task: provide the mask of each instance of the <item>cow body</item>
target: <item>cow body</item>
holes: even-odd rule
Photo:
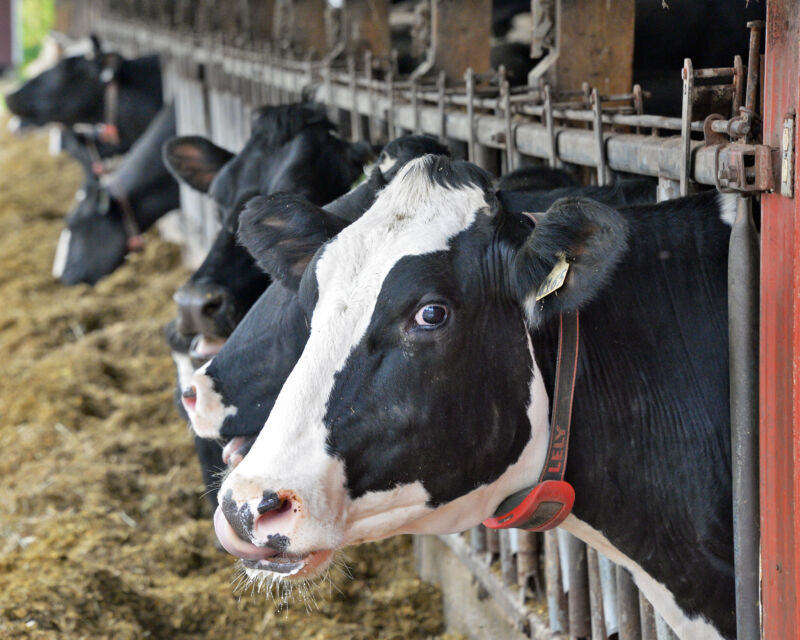
[[[440,533],[463,530],[489,517],[505,497],[536,482],[545,459],[559,312],[575,308],[581,311],[581,339],[567,475],[578,496],[567,527],[631,569],[639,585],[682,638],[734,637],[734,620],[725,276],[730,211],[728,199],[713,193],[617,211],[588,199],[560,199],[534,225],[523,216],[504,211],[484,173],[472,165],[427,158],[409,164],[365,215],[317,251],[298,287],[298,298],[310,319],[310,337],[250,452],[225,480],[215,521],[220,541],[257,576],[263,571],[307,577],[328,564],[332,549],[398,533]],[[286,258],[288,239],[277,242],[272,230],[303,205],[277,197],[253,204],[243,219],[244,241],[264,264]],[[538,301],[534,295],[562,252],[571,266],[563,288]]]

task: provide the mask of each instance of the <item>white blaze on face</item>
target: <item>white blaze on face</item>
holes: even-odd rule
[[[196,392],[196,401],[193,409],[187,409],[190,419],[191,427],[199,437],[212,439],[220,437],[220,430],[226,417],[236,415],[238,407],[225,405],[220,394],[214,390],[213,381],[206,373],[210,361],[191,373],[186,385],[182,388],[194,387]]]
[[[69,246],[71,237],[71,233],[68,229],[64,229],[61,233],[58,241],[52,270],[53,277],[57,279],[61,277],[66,266],[69,250]]]
[[[327,430],[323,419],[336,372],[342,369],[351,350],[363,338],[385,277],[402,257],[446,250],[451,239],[474,223],[478,211],[487,208],[483,191],[479,187],[446,188],[433,183],[426,174],[427,163],[422,159],[408,163],[381,193],[370,211],[329,242],[315,268],[320,295],[311,320],[310,336],[302,356],[288,378],[261,433],[247,457],[226,480],[219,495],[224,496],[231,489],[234,500],[258,502],[264,491],[293,491],[303,502],[303,517],[298,519],[297,530],[289,534],[294,552],[333,548],[371,536],[370,527],[355,527],[356,522],[372,517],[382,535],[390,535],[392,529],[429,511],[426,491],[417,483],[388,492],[381,499],[369,494],[351,504],[346,496],[344,464],[326,453]],[[351,519],[357,532],[354,536],[344,525]]]

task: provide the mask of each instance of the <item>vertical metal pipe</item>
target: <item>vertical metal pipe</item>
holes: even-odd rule
[[[568,541],[569,569],[569,590],[568,595],[570,636],[575,639],[591,635],[590,607],[588,588],[589,584],[587,560],[587,548],[585,543],[570,535]]]
[[[476,158],[475,147],[476,140],[474,116],[474,74],[472,68],[467,68],[464,75],[466,87],[467,110],[468,128],[468,160],[473,163],[477,162]]]
[[[587,547],[587,557],[589,588],[590,611],[591,621],[591,634],[593,640],[604,640],[606,636],[601,580],[598,553],[594,548]]]
[[[641,636],[641,626],[639,602],[639,593],[629,572],[621,566],[616,566],[616,576],[619,618],[619,640],[638,640]]]
[[[545,125],[547,129],[549,142],[549,155],[548,162],[550,167],[557,167],[561,164],[558,157],[557,140],[553,115],[551,89],[549,84],[544,84],[543,92],[544,94],[544,109]]]
[[[598,557],[600,572],[603,610],[606,630],[606,635],[611,635],[618,632],[619,626],[618,603],[616,586],[615,565],[606,557],[602,553],[598,553]]]
[[[446,84],[446,75],[444,71],[440,71],[437,80],[437,85],[438,95],[437,95],[439,122],[439,141],[443,144],[447,144],[447,137],[446,133],[447,119],[445,98]]]
[[[750,35],[747,74],[747,81],[745,103],[745,108],[749,111],[754,111],[758,89],[758,82],[760,67],[760,53],[761,33],[766,23],[761,20],[747,22],[747,26],[750,30]]]
[[[549,623],[551,633],[568,633],[567,603],[560,576],[561,571],[560,566],[558,546],[558,534],[554,529],[544,533],[545,576]]]
[[[594,129],[597,148],[597,182],[599,186],[605,186],[608,182],[608,176],[606,156],[602,120],[602,109],[598,91],[596,88],[591,90],[591,101],[594,112]]]
[[[470,530],[470,543],[472,550],[478,553],[482,553],[486,551],[486,530],[482,525],[478,525]]]
[[[691,170],[691,126],[693,99],[693,86],[694,76],[692,60],[686,57],[682,71],[683,86],[682,103],[681,146],[680,191],[682,196],[688,195],[690,168]]]
[[[737,633],[739,638],[758,638],[760,631],[759,606],[759,451],[758,444],[759,392],[759,239],[753,222],[751,197],[738,196],[737,201],[737,214],[731,232],[728,266],[728,310],[729,332],[731,433],[732,456],[735,578]]]
[[[356,142],[363,140],[363,134],[361,116],[358,109],[358,92],[356,70],[356,63],[354,55],[350,55],[347,59],[350,89],[351,93],[350,117],[351,139]]]
[[[411,102],[413,114],[413,132],[416,136],[422,133],[421,129],[418,90],[418,78],[412,75],[410,79]]]
[[[641,625],[641,640],[657,640],[655,621],[655,614],[652,604],[639,592],[639,601]]]
[[[512,547],[511,534],[510,530],[500,530],[499,535],[501,572],[502,578],[506,585],[516,584],[517,580],[517,568]]]
[[[500,551],[500,545],[499,541],[498,530],[492,529],[486,529],[486,535],[487,551],[494,556],[499,555]]]
[[[386,85],[387,95],[389,105],[387,111],[387,130],[389,141],[398,136],[395,126],[394,92],[394,71],[389,71],[387,75]]]
[[[517,581],[524,594],[526,589],[531,581],[537,597],[541,597],[540,590],[540,586],[537,573],[538,567],[538,541],[537,534],[533,533],[519,531],[519,548],[517,554]]]

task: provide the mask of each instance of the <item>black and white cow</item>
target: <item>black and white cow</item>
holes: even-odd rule
[[[294,104],[263,108],[257,113],[250,138],[240,153],[234,156],[205,139],[194,136],[174,138],[165,146],[164,155],[166,163],[177,177],[199,191],[207,192],[217,204],[222,214],[222,227],[203,263],[174,296],[178,309],[178,328],[183,334],[198,336],[193,351],[200,358],[207,358],[213,355],[270,282],[269,276],[256,267],[250,254],[235,242],[239,214],[245,202],[255,195],[287,191],[301,193],[317,204],[324,204],[345,193],[362,172],[370,150],[367,145],[352,145],[339,139],[321,107],[309,104]]]
[[[196,372],[191,379],[190,419],[195,432],[205,438],[222,439],[229,442],[229,454],[224,457],[236,463],[244,456],[263,425],[284,382],[300,355],[308,336],[307,319],[293,292],[279,282],[273,283],[210,363]],[[603,203],[619,205],[655,202],[655,184],[649,179],[629,180],[610,187],[574,187],[539,191],[550,178],[556,185],[566,180],[563,174],[539,167],[519,170],[498,179],[497,187],[523,187],[533,191],[498,191],[497,196],[506,212],[542,211],[560,198],[568,196],[590,197]],[[332,212],[349,221],[356,219],[337,205],[361,190],[365,198],[357,208],[359,215],[371,205],[379,190],[410,160],[426,153],[445,154],[444,149],[434,150],[435,140],[419,137],[420,144],[413,144],[415,136],[395,140],[383,150],[381,158],[399,159],[386,174],[374,174],[354,192],[323,208],[328,212]],[[387,168],[390,162],[384,159],[380,164]]]
[[[161,158],[161,148],[165,141],[175,134],[175,109],[169,104],[161,112],[124,160],[107,185],[90,176],[77,195],[78,203],[68,216],[66,227],[59,239],[53,266],[53,276],[70,285],[81,283],[93,284],[116,269],[124,260],[129,251],[139,249],[141,240],[139,234],[147,230],[162,216],[179,206],[179,193],[177,184],[165,167]]]
[[[316,208],[296,197],[281,195],[255,200],[243,215],[241,237],[260,264],[278,274],[310,262],[296,289],[310,324],[310,337],[250,452],[222,483],[215,525],[221,544],[242,559],[252,577],[316,575],[329,564],[335,549],[400,533],[441,533],[465,530],[488,518],[508,495],[536,483],[546,453],[560,311],[581,310],[581,341],[566,480],[576,489],[574,511],[562,526],[630,570],[642,591],[681,638],[731,638],[735,636],[731,506],[731,459],[729,434],[726,263],[734,197],[709,192],[665,203],[617,209],[581,197],[558,200],[534,224],[529,217],[505,211],[482,170],[470,164],[428,157],[407,164],[364,216],[319,248],[307,239],[320,229]],[[570,267],[562,288],[537,302],[536,292],[563,254]]]
[[[158,56],[147,56],[128,60],[115,52],[105,52],[95,37],[92,49],[87,54],[70,56],[62,59],[51,68],[30,79],[17,90],[4,96],[10,111],[28,124],[44,125],[50,123],[59,123],[69,126],[81,124],[105,125],[96,141],[98,150],[103,157],[126,152],[145,131],[163,105],[161,72]]]
[[[192,375],[184,401],[195,433],[203,437],[227,442],[224,460],[235,463],[244,456],[261,428],[286,378],[299,358],[308,336],[308,320],[293,291],[281,282],[273,282],[250,310],[224,346],[209,363]],[[431,137],[410,135],[393,140],[384,147],[368,178],[351,191],[325,206],[320,212],[323,231],[315,240],[325,238],[357,219],[372,205],[377,195],[396,175],[407,162],[427,154],[448,155],[448,149]],[[275,276],[291,277],[286,272]]]

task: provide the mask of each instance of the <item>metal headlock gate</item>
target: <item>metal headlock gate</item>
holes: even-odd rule
[[[496,173],[534,162],[590,167],[596,184],[607,184],[610,170],[657,177],[660,201],[688,193],[696,183],[741,193],[731,240],[729,287],[737,622],[739,639],[800,638],[798,512],[793,498],[800,493],[800,436],[794,414],[800,407],[795,349],[800,349],[800,306],[793,290],[800,281],[798,205],[795,200],[800,16],[792,0],[767,0],[767,22],[750,23],[750,49],[725,68],[695,69],[688,58],[683,65],[683,107],[680,119],[643,114],[641,87],[631,87],[633,0],[532,0],[532,50],[543,59],[532,72],[528,86],[511,88],[503,70],[489,72],[488,56],[490,0],[426,0],[427,18],[420,27],[426,46],[424,60],[410,76],[400,78],[390,46],[389,0],[345,0],[335,9],[323,0],[242,0],[233,2],[61,1],[62,13],[79,12],[104,39],[125,53],[160,52],[167,93],[175,99],[180,134],[199,133],[236,152],[247,138],[251,108],[311,98],[325,104],[345,137],[379,143],[406,132],[429,133],[449,143],[454,152]],[[552,638],[556,637],[664,640],[676,636],[637,590],[629,573],[565,532],[492,531],[479,526],[466,534],[417,538],[416,547],[422,576],[442,582],[448,620],[455,628],[481,638],[499,638],[489,609],[511,621],[510,637]],[[197,262],[212,241],[219,223],[204,198],[184,189],[181,234],[191,262]],[[695,98],[711,94],[728,105],[729,116],[693,117]],[[581,55],[576,43],[613,37],[616,46],[605,56]],[[753,226],[752,196],[761,197],[761,236]],[[459,599],[477,607],[470,613],[458,606]],[[472,576],[471,581],[451,577],[460,571]],[[763,112],[763,144],[757,129]],[[597,87],[580,81],[595,77]]]

